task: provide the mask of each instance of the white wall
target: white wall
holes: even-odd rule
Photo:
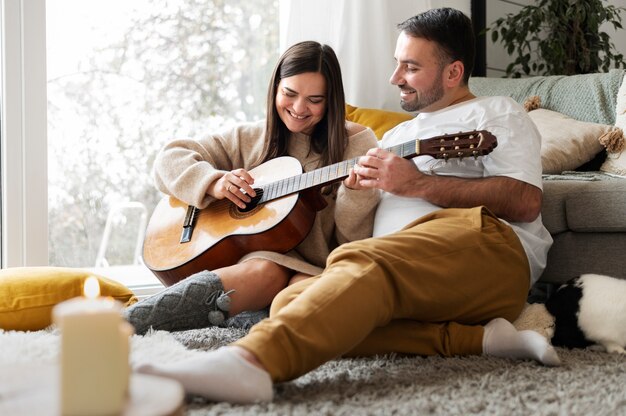
[[[402,112],[397,89],[388,82],[395,66],[393,57],[398,33],[396,28],[397,24],[416,14],[432,8],[447,6],[457,8],[470,16],[470,0],[281,0],[280,6],[281,16],[281,50],[294,43],[305,40],[313,40],[330,45],[335,50],[341,65],[347,103],[361,107],[383,108]]]
[[[502,44],[498,42],[494,44],[491,40],[491,36],[488,32],[486,44],[487,76],[500,77],[504,75],[504,71],[509,62],[513,60],[506,52]],[[518,0],[514,1],[498,0],[487,0],[486,25],[489,28],[495,20],[510,13],[517,13],[524,5],[536,3],[532,0]],[[618,51],[626,57],[626,30],[620,29],[618,35],[611,25],[605,23],[600,29],[610,35]],[[617,7],[626,7],[626,0],[612,0],[607,2]],[[626,27],[626,12],[622,12],[622,24]]]
[[[617,33],[611,25],[606,23],[600,28],[604,31],[610,36],[615,45],[618,52],[622,54],[626,57],[626,29],[622,28]],[[608,3],[618,7],[626,7],[626,0],[613,0]],[[621,12],[622,22],[622,26],[626,28],[626,11]]]

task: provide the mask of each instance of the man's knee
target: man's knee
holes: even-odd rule
[[[378,263],[380,258],[380,254],[376,249],[369,241],[370,239],[366,240],[361,240],[345,243],[333,250],[330,254],[327,260],[327,267],[338,263],[348,265],[355,265],[359,267],[364,267],[369,264],[374,263]]]

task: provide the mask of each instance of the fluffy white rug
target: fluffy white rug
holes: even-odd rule
[[[208,402],[200,398],[189,398],[185,414],[191,416],[220,415],[402,415],[406,414],[457,415],[626,415],[626,356],[589,350],[558,350],[564,365],[556,368],[547,368],[533,362],[480,357],[460,357],[456,358],[391,356],[335,360],[294,381],[277,385],[274,403],[244,406]],[[135,363],[145,360],[172,361],[229,343],[245,334],[241,329],[210,328],[176,333],[157,332],[132,338],[131,362]],[[59,335],[53,329],[30,333],[0,331],[0,365],[21,362],[52,363],[58,355]]]
[[[5,331],[0,328],[0,365],[18,363],[32,363],[51,364],[57,362],[59,356],[60,340],[59,331],[52,328],[45,330],[33,332]],[[189,349],[175,339],[171,333],[163,331],[156,331],[143,336],[132,336],[131,341],[131,353],[130,360],[132,365],[142,361],[173,361],[200,353],[199,351]]]

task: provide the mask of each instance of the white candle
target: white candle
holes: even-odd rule
[[[77,297],[56,305],[53,310],[53,319],[61,331],[61,414],[69,416],[117,415],[121,413],[127,399],[130,370],[129,365],[129,337],[133,329],[121,316],[122,305],[111,298],[98,297],[99,289],[97,278],[89,277],[85,282],[85,297]]]

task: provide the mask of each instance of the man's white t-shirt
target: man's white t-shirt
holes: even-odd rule
[[[419,156],[413,159],[419,170],[427,174],[447,175],[465,178],[479,178],[495,176],[505,176],[525,182],[542,189],[541,175],[542,171],[540,154],[541,138],[535,126],[522,107],[509,97],[478,97],[471,100],[454,105],[438,111],[420,113],[413,119],[399,125],[386,133],[380,143],[380,147],[386,148],[417,139],[421,140],[443,135],[476,130],[487,130],[497,137],[497,146],[491,153],[476,160],[472,157],[461,160],[451,158],[447,161],[429,156]],[[415,219],[442,208],[422,199],[403,197],[384,192],[377,210],[374,227],[374,237],[396,232]],[[531,271],[531,285],[539,278],[546,264],[547,254],[553,240],[543,224],[540,216],[531,223],[508,223],[517,234],[527,254]]]

